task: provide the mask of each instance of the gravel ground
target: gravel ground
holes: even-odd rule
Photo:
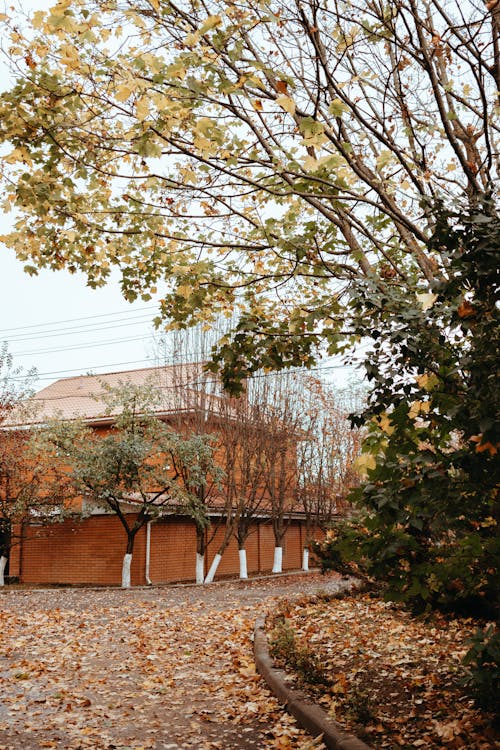
[[[34,750],[41,748],[108,750],[124,750],[196,748],[200,750],[268,750],[298,750],[307,746],[307,737],[277,703],[254,670],[251,638],[256,617],[275,608],[278,597],[337,591],[346,585],[338,576],[312,573],[217,583],[209,586],[187,586],[123,589],[4,589],[0,595],[0,685],[3,698],[0,707],[0,750]]]

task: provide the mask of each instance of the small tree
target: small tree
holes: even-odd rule
[[[262,406],[258,401],[252,401],[247,392],[238,399],[233,401],[231,408],[232,412],[225,421],[221,433],[222,448],[224,452],[226,481],[225,486],[228,504],[235,508],[233,530],[238,545],[240,578],[244,579],[248,577],[247,566],[246,544],[257,515],[267,509],[267,491],[265,481],[266,426],[263,421]]]
[[[304,379],[304,388],[302,396],[302,405],[304,437],[297,444],[298,475],[297,500],[300,507],[305,516],[305,543],[303,551],[303,569],[308,570],[309,546],[313,538],[315,528],[328,528],[336,514],[348,511],[349,504],[346,498],[350,490],[359,483],[359,476],[353,465],[360,451],[360,430],[351,428],[342,394],[332,386],[316,378],[309,377]]]
[[[275,541],[274,558],[272,572],[281,572],[283,559],[283,541],[296,503],[296,489],[298,481],[297,444],[302,437],[303,419],[300,404],[302,388],[302,379],[297,373],[291,372],[262,378],[258,383],[255,399],[260,401],[262,432],[264,447],[264,479],[271,516],[271,522]]]
[[[73,483],[75,494],[81,495],[90,507],[109,510],[116,514],[125,531],[127,539],[122,570],[122,587],[130,588],[130,570],[136,535],[144,525],[170,510],[186,512],[193,516],[203,511],[197,503],[193,489],[204,484],[213,466],[209,439],[203,436],[182,436],[172,431],[166,423],[153,414],[160,399],[159,388],[123,384],[115,389],[109,389],[102,394],[109,415],[113,416],[114,423],[108,434],[102,435],[80,421],[58,421],[48,427],[44,436],[46,447],[67,462]]]
[[[221,451],[221,432],[225,419],[229,417],[227,410],[227,399],[221,397],[222,388],[217,378],[205,371],[204,364],[210,355],[211,347],[223,331],[223,321],[219,320],[216,326],[207,331],[200,325],[188,329],[167,331],[158,341],[157,356],[160,363],[168,365],[168,382],[169,399],[173,407],[171,421],[177,431],[185,430],[188,422],[190,431],[211,446],[210,450],[215,454]],[[222,510],[221,478],[224,471],[212,463],[213,470],[205,474],[205,481],[201,483],[193,482],[192,473],[186,464],[178,476],[189,491],[191,499],[191,515],[195,523],[197,543],[196,560],[196,583],[205,583],[205,561],[207,550],[216,535],[221,523],[225,522],[227,535],[232,523],[232,507],[226,504]],[[212,580],[223,549],[215,557],[216,564],[209,573]]]
[[[0,585],[4,585],[4,574],[12,548],[30,536],[31,525],[45,526],[62,521],[73,514],[73,510],[67,503],[71,486],[64,468],[61,464],[55,463],[45,454],[39,450],[36,427],[32,430],[15,427],[0,430]]]
[[[36,375],[35,371],[26,372],[15,367],[5,342],[0,350],[0,586],[4,585],[5,573],[12,547],[24,538],[30,521],[45,525],[63,519],[65,512],[63,500],[64,494],[63,474],[57,472],[56,467],[47,465],[43,456],[37,455],[30,431],[24,428],[25,424],[35,421],[36,413],[33,403],[28,401]]]

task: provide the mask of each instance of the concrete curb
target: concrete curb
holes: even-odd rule
[[[372,750],[369,746],[354,736],[343,731],[341,727],[334,721],[328,718],[327,714],[315,704],[309,701],[303,692],[289,687],[286,683],[286,675],[284,671],[276,668],[270,656],[267,639],[264,627],[265,623],[264,618],[259,618],[255,624],[254,635],[254,653],[257,670],[264,679],[272,692],[285,707],[287,711],[295,717],[300,726],[314,737],[322,735],[322,741],[329,750]]]

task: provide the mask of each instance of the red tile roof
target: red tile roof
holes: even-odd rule
[[[95,375],[84,375],[60,379],[36,393],[30,400],[36,410],[36,416],[29,419],[17,417],[13,412],[4,426],[13,426],[18,424],[39,423],[55,418],[68,419],[79,417],[93,422],[109,421],[113,417],[101,397],[106,391],[106,387],[114,388],[123,384],[140,385],[149,385],[160,390],[159,402],[154,411],[158,414],[166,414],[203,408],[216,413],[220,413],[222,401],[227,401],[214,393],[214,377],[203,372],[203,363],[191,363],[183,365],[153,367]]]

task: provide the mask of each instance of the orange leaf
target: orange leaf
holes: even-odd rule
[[[491,456],[496,455],[498,451],[497,446],[493,445],[490,441],[485,443],[481,443],[477,445],[476,446],[475,452],[477,453],[481,453],[487,451],[488,451]]]
[[[279,93],[283,94],[287,94],[288,92],[288,85],[286,81],[285,81],[279,80],[276,85],[276,89]]]
[[[460,318],[464,318],[473,316],[476,312],[475,308],[465,299],[460,305],[457,310],[457,312]]]

